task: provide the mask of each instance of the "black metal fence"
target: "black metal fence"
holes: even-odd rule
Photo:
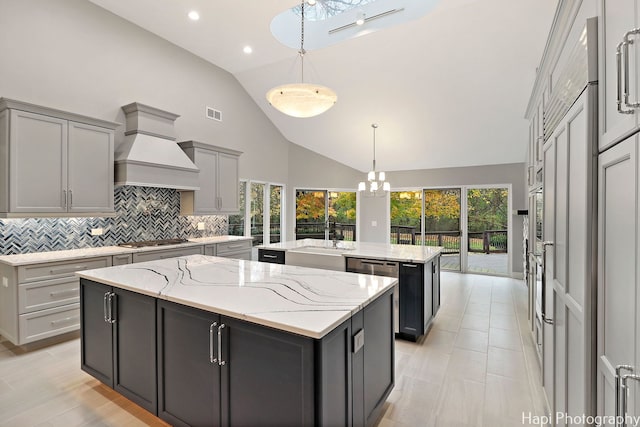
[[[299,240],[307,238],[320,239],[325,239],[325,231],[327,226],[325,222],[310,222],[308,223],[297,223],[296,228],[296,239]],[[329,227],[329,239],[333,240],[335,235],[336,240],[355,241],[356,239],[356,224],[335,223],[331,223]]]
[[[468,233],[468,252],[489,253],[506,253],[508,248],[507,230],[489,230],[482,232],[472,232]],[[442,231],[438,232],[425,232],[424,243],[427,246],[438,246],[443,247],[443,254],[455,254],[460,253],[461,235],[461,231]],[[391,228],[391,243],[396,244],[419,245],[423,245],[421,234],[417,227],[392,225]]]

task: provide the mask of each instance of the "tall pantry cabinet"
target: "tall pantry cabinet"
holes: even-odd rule
[[[535,301],[530,302],[531,312],[537,304],[542,306],[542,317],[550,322],[531,322],[536,337],[536,324],[542,323],[542,381],[550,413],[566,412],[570,415],[591,415],[628,417],[640,415],[640,166],[640,0],[560,0],[527,112],[532,131],[539,126],[539,104],[543,103],[542,134],[544,143],[541,169],[535,132],[530,132],[529,167],[529,188],[532,196],[542,181],[543,240],[545,252],[533,245],[543,260],[542,294],[531,292]],[[576,29],[591,17],[597,17],[597,103],[585,102],[585,92],[575,96],[566,96],[577,81],[575,73],[566,78],[554,70],[569,69],[577,60],[569,52]],[[574,184],[577,175],[570,161],[568,170],[560,165],[586,148],[589,155],[576,162],[593,170],[594,179],[581,196]],[[598,113],[583,116],[589,130],[597,129],[595,139],[586,138],[583,145],[568,120],[583,108],[591,108]],[[568,333],[579,314],[584,319],[582,340],[574,342]],[[569,213],[566,209],[577,195],[585,200],[585,215]],[[573,380],[583,384],[585,392],[581,404],[567,386]],[[583,293],[575,294],[578,275],[585,272]],[[594,268],[574,271],[576,259],[585,261]],[[586,356],[576,365],[576,358],[569,354],[582,347]],[[535,286],[536,271],[529,268],[529,284]],[[579,230],[574,227],[586,218],[586,226]],[[578,239],[585,239],[588,244],[576,246]],[[542,178],[531,173],[542,169]],[[537,221],[531,221],[532,232]]]
[[[600,71],[601,79],[599,128],[600,132],[598,164],[598,237],[597,378],[597,412],[602,415],[635,416],[640,415],[640,348],[640,301],[639,202],[639,174],[638,155],[640,112],[638,83],[640,78],[640,29],[640,0],[599,0],[600,30]]]

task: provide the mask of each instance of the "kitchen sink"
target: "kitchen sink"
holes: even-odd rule
[[[287,250],[286,259],[286,264],[290,265],[339,271],[345,271],[345,259],[342,255],[355,248],[350,248],[340,247],[334,248],[330,246],[306,245]]]
[[[347,251],[353,250],[355,248],[335,247],[337,248],[332,247],[320,246],[302,246],[297,248],[288,250],[290,252],[303,252],[321,254],[327,255],[342,256],[343,253]]]

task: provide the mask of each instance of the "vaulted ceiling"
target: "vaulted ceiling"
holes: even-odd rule
[[[290,118],[272,108],[265,99],[265,93],[274,86],[296,82],[299,77],[297,51],[278,42],[270,32],[271,18],[298,3],[290,0],[257,0],[240,2],[229,0],[90,0],[98,5],[232,73],[264,112],[288,140],[362,171],[370,169],[372,157],[372,123],[379,123],[376,140],[378,169],[389,171],[521,162],[525,160],[529,125],[523,117],[558,0],[441,0],[431,12],[419,19],[309,52],[304,63],[318,82],[334,89],[338,95],[338,103],[324,115],[306,119]],[[190,22],[186,15],[191,10],[198,10],[202,19]],[[245,45],[253,46],[252,55],[242,53]]]

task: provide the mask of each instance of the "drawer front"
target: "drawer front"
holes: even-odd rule
[[[285,264],[285,251],[272,250],[266,249],[259,249],[258,260],[261,262],[265,262],[279,264]]]
[[[167,250],[162,250],[140,253],[133,253],[133,263],[141,262],[152,261],[170,258],[192,255],[199,254],[203,254],[203,246],[192,246],[184,248]]]
[[[33,282],[33,281],[50,279],[62,277],[73,277],[75,272],[85,270],[111,266],[111,257],[103,257],[99,258],[78,259],[74,260],[21,266],[18,269],[18,283],[24,283]]]
[[[19,314],[22,314],[39,310],[47,309],[78,302],[79,300],[79,279],[75,277],[69,278],[54,279],[18,285],[18,298]]]
[[[112,265],[114,266],[130,264],[132,263],[132,254],[124,254],[120,255],[114,255],[112,258]]]
[[[80,312],[79,303],[75,303],[66,306],[19,315],[19,341],[20,345],[47,338],[73,331],[78,330],[80,326]]]
[[[204,255],[211,256],[216,256],[216,245],[214,244],[204,245]]]
[[[228,242],[222,243],[218,243],[216,253],[217,256],[225,256],[225,254],[228,254],[242,252],[249,250],[250,251],[252,247],[252,240],[243,240],[241,241]]]

